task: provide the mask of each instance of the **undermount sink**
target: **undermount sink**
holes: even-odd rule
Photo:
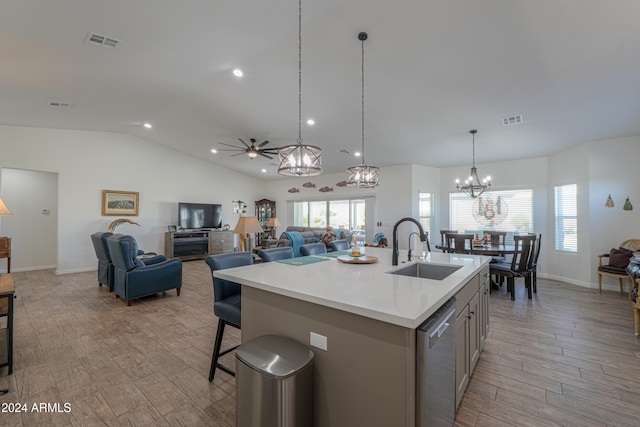
[[[436,280],[442,280],[461,268],[461,266],[456,266],[425,263],[420,263],[418,262],[396,270],[388,272],[390,274],[429,279]]]

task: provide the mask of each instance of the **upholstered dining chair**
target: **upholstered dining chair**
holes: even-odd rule
[[[482,230],[483,235],[488,234],[490,237],[490,241],[491,245],[506,245],[506,239],[507,233],[506,231],[488,230]]]
[[[323,254],[327,252],[325,243],[308,243],[310,244],[305,244],[300,247],[300,251],[303,256],[315,255],[319,254]]]
[[[349,243],[347,240],[343,239],[341,240],[336,240],[329,243],[329,247],[330,247],[332,251],[344,251],[349,250]]]
[[[214,313],[218,318],[218,323],[212,358],[209,376],[209,382],[213,381],[216,369],[219,369],[235,377],[235,372],[231,369],[218,362],[219,357],[235,350],[237,346],[221,351],[222,342],[225,326],[229,325],[241,330],[241,285],[235,282],[219,278],[213,277],[213,272],[219,270],[253,264],[253,254],[250,252],[233,252],[207,256],[205,260],[211,269],[213,282],[214,294],[214,302],[213,307]]]
[[[293,258],[294,256],[293,248],[289,246],[279,247],[269,249],[265,249],[258,251],[258,255],[262,260],[264,262],[270,262],[285,259]]]
[[[501,278],[505,277],[507,280],[507,288],[511,296],[511,300],[515,300],[515,278],[521,277],[525,278],[525,283],[528,293],[528,298],[532,300],[532,268],[537,237],[536,235],[516,235],[514,238],[514,247],[515,251],[511,260],[490,264],[490,274]]]
[[[440,246],[440,247],[445,248],[446,248],[447,244],[446,237],[447,234],[455,234],[459,232],[456,230],[440,230],[441,239]],[[447,249],[442,249],[443,252],[447,252]]]
[[[472,244],[474,238],[474,234],[450,233],[446,233],[445,236],[445,240],[446,252],[451,253],[467,254],[470,253],[473,247]]]
[[[531,271],[532,279],[533,293],[537,293],[537,270],[538,260],[541,248],[541,242],[542,234],[540,233],[537,237],[534,250],[533,259],[531,265]]]

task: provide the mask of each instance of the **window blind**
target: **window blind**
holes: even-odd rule
[[[430,241],[434,241],[432,226],[433,218],[433,204],[432,202],[433,198],[432,193],[419,193],[419,220],[425,232],[428,232]]]
[[[577,252],[578,239],[577,232],[577,184],[571,184],[554,187],[555,205],[555,250],[565,252]]]
[[[479,234],[481,238],[484,231],[507,231],[506,244],[513,244],[513,235],[533,232],[533,189],[523,189],[521,190],[489,191],[482,194],[482,203],[477,199],[473,199],[462,193],[450,193],[450,229],[463,233]],[[478,211],[487,201],[491,201],[492,205],[493,215],[478,215]]]

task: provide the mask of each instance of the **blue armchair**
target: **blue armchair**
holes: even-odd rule
[[[149,258],[143,261],[137,258],[138,252],[137,242],[131,235],[114,234],[106,239],[114,268],[114,289],[116,296],[124,299],[130,307],[131,300],[176,288],[179,297],[182,280],[182,262],[178,259],[168,259],[164,256],[160,255]]]
[[[113,272],[113,265],[107,242],[107,238],[114,234],[111,232],[96,232],[91,235],[91,238],[98,261],[98,280],[99,286],[105,285],[109,285],[109,291],[113,292],[114,285]],[[145,255],[148,258],[145,264],[149,264],[162,261],[162,259],[156,258],[150,258],[150,256],[158,255],[154,252],[145,253],[143,250],[137,249],[137,256]]]
[[[114,233],[108,232],[96,232],[91,235],[91,238],[98,261],[98,280],[99,286],[105,285],[109,286],[109,290],[113,292],[113,265],[110,256],[107,242],[107,238]]]

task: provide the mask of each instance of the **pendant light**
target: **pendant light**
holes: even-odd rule
[[[456,178],[456,188],[463,192],[472,198],[476,198],[486,191],[491,185],[491,178],[489,175],[481,181],[478,177],[477,169],[475,165],[475,135],[478,130],[471,130],[473,141],[473,161],[470,174],[464,186],[459,186],[460,180]]]
[[[298,41],[298,128],[298,134],[297,143],[281,147],[278,152],[280,162],[278,173],[285,176],[315,176],[322,173],[321,160],[321,149],[316,146],[303,144],[301,133],[302,123],[302,39],[302,2],[299,0]]]
[[[374,166],[367,165],[365,161],[365,133],[364,92],[364,41],[368,39],[368,34],[365,32],[360,32],[357,37],[361,42],[362,55],[361,70],[361,111],[362,159],[362,164],[358,166],[354,166],[347,169],[348,175],[347,185],[350,186],[362,188],[371,188],[379,185],[379,168]]]

